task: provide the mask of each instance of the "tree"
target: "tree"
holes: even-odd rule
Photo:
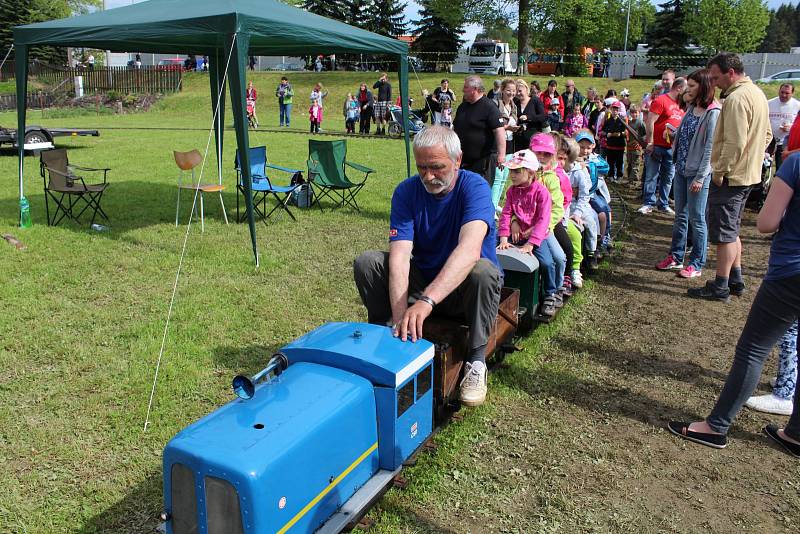
[[[304,0],[302,4],[303,9],[310,12],[324,17],[346,22],[347,18],[347,7],[344,2],[340,2],[325,0]]]
[[[463,24],[452,25],[439,16],[431,6],[431,0],[422,0],[421,4],[420,19],[414,21],[416,39],[411,49],[417,53],[423,53],[423,60],[427,68],[432,66],[437,67],[436,62],[451,62],[455,60],[459,47],[465,42],[460,38]]]
[[[68,17],[73,14],[85,13],[92,6],[96,7],[100,5],[101,0],[0,0],[0,54],[3,58],[13,43],[13,26],[33,23]],[[66,54],[64,48],[44,47],[31,47],[29,57],[56,64],[66,63]]]
[[[686,13],[684,0],[668,0],[656,14],[650,31],[647,35],[648,49],[648,62],[660,69],[672,68],[692,54],[688,49],[690,42],[689,36],[685,28],[686,24]]]
[[[697,43],[710,53],[722,51],[745,53],[755,51],[764,38],[769,20],[769,12],[763,0],[698,0],[696,11],[687,19],[685,27],[697,39]]]
[[[399,0],[373,0],[367,19],[367,27],[373,32],[388,36],[397,36],[405,34],[408,30],[408,23],[405,19],[404,11],[407,5]]]
[[[348,24],[361,28],[367,28],[367,13],[369,6],[369,0],[347,0],[343,2],[346,13],[344,21]]]
[[[790,5],[783,4],[774,11],[770,11],[770,20],[767,26],[765,36],[757,50],[759,52],[776,52],[783,53],[788,52],[791,47],[800,44],[798,33],[800,29],[800,5],[796,8]]]

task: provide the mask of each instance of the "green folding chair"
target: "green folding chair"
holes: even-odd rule
[[[369,175],[376,171],[362,165],[347,161],[346,156],[347,151],[346,140],[327,141],[315,140],[309,140],[308,181],[314,193],[312,207],[315,203],[322,211],[321,200],[326,197],[331,199],[337,208],[347,205],[358,211],[360,210],[356,200],[356,196],[364,186]],[[350,180],[347,175],[348,168],[365,174],[360,182]]]

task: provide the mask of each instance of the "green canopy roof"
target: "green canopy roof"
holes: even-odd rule
[[[220,173],[224,131],[220,117],[224,117],[225,86],[230,85],[232,109],[241,164],[251,241],[255,259],[258,264],[254,213],[250,185],[249,140],[244,102],[247,55],[294,55],[368,52],[398,56],[403,122],[408,125],[408,45],[404,42],[360,29],[289,6],[276,0],[151,0],[146,2],[81,16],[15,27],[14,44],[17,52],[16,71],[18,132],[24,132],[28,66],[28,48],[33,45],[88,47],[102,50],[200,54],[208,55],[210,59],[211,105],[215,115],[214,127],[216,140],[217,166]],[[20,202],[23,198],[24,144],[18,142]],[[405,127],[406,170],[410,173],[409,134]]]
[[[288,55],[293,54],[363,52],[408,55],[408,45],[404,42],[360,29],[295,8],[276,0],[151,0],[146,2],[81,16],[21,26],[14,28],[15,43],[28,45],[41,44],[98,48],[116,51],[131,51],[177,53],[207,53],[214,49],[225,46],[225,34],[246,33],[250,35],[250,55]]]

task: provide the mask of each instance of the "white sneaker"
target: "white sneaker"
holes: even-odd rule
[[[487,392],[487,369],[485,363],[480,361],[466,362],[465,365],[464,377],[460,384],[460,402],[467,406],[479,406],[484,402]]]
[[[646,205],[642,205],[638,210],[637,209],[638,213],[646,215],[652,213],[654,209],[653,206]]]
[[[659,208],[658,212],[659,211],[662,213],[673,215],[675,214],[674,210],[669,206],[667,206],[663,208]]]
[[[789,399],[783,399],[773,394],[765,394],[767,395],[753,396],[746,401],[745,405],[750,408],[757,411],[767,413],[787,416],[792,415],[793,407],[793,401]]]
[[[579,269],[573,269],[571,275],[572,285],[577,288],[583,288],[583,280],[581,272]]]

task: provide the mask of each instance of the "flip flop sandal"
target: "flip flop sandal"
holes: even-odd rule
[[[716,434],[698,432],[689,430],[690,423],[686,422],[670,421],[667,426],[670,432],[679,437],[699,444],[718,449],[722,449],[726,447],[727,443],[727,436]]]
[[[769,437],[784,448],[789,454],[800,459],[800,445],[789,441],[783,438],[779,434],[779,427],[775,425],[768,425],[763,428],[763,432]]]

